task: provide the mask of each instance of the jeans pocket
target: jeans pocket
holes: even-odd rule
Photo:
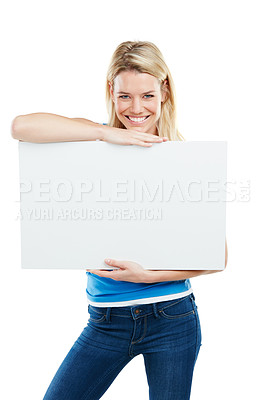
[[[158,310],[161,316],[167,319],[176,319],[186,317],[195,313],[195,311],[193,305],[191,301],[190,296],[185,297],[177,300],[173,300],[172,303]]]
[[[103,322],[106,318],[106,314],[104,312],[95,310],[95,308],[93,306],[89,305],[88,310],[90,317],[89,316],[89,321],[91,321],[97,323]]]

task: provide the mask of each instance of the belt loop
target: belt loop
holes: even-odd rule
[[[159,316],[157,308],[157,303],[153,303],[152,305],[153,307],[153,311],[156,318],[160,318],[160,314]]]
[[[110,319],[111,307],[107,307],[106,312],[106,321],[109,322],[110,322]]]

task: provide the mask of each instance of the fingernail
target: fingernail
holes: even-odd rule
[[[105,262],[110,263],[111,260],[109,259],[105,259]]]

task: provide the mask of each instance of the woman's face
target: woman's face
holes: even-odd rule
[[[166,94],[160,90],[160,85],[158,79],[151,75],[146,73],[139,73],[133,70],[134,71],[124,71],[117,75],[114,81],[114,88],[110,83],[110,93],[115,106],[116,115],[123,125],[128,129],[149,133],[156,135],[157,134],[156,123],[160,117],[161,109],[161,103],[165,100]]]

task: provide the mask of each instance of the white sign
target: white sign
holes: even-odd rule
[[[204,270],[225,269],[226,189],[227,143],[222,141],[193,141],[189,142],[171,141],[153,144],[150,148],[136,146],[123,146],[100,141],[80,141],[78,142],[37,143],[19,142],[20,188],[21,250],[22,268],[69,269],[95,269],[100,268],[111,269],[104,262],[105,258],[133,261],[142,265],[144,269]]]

